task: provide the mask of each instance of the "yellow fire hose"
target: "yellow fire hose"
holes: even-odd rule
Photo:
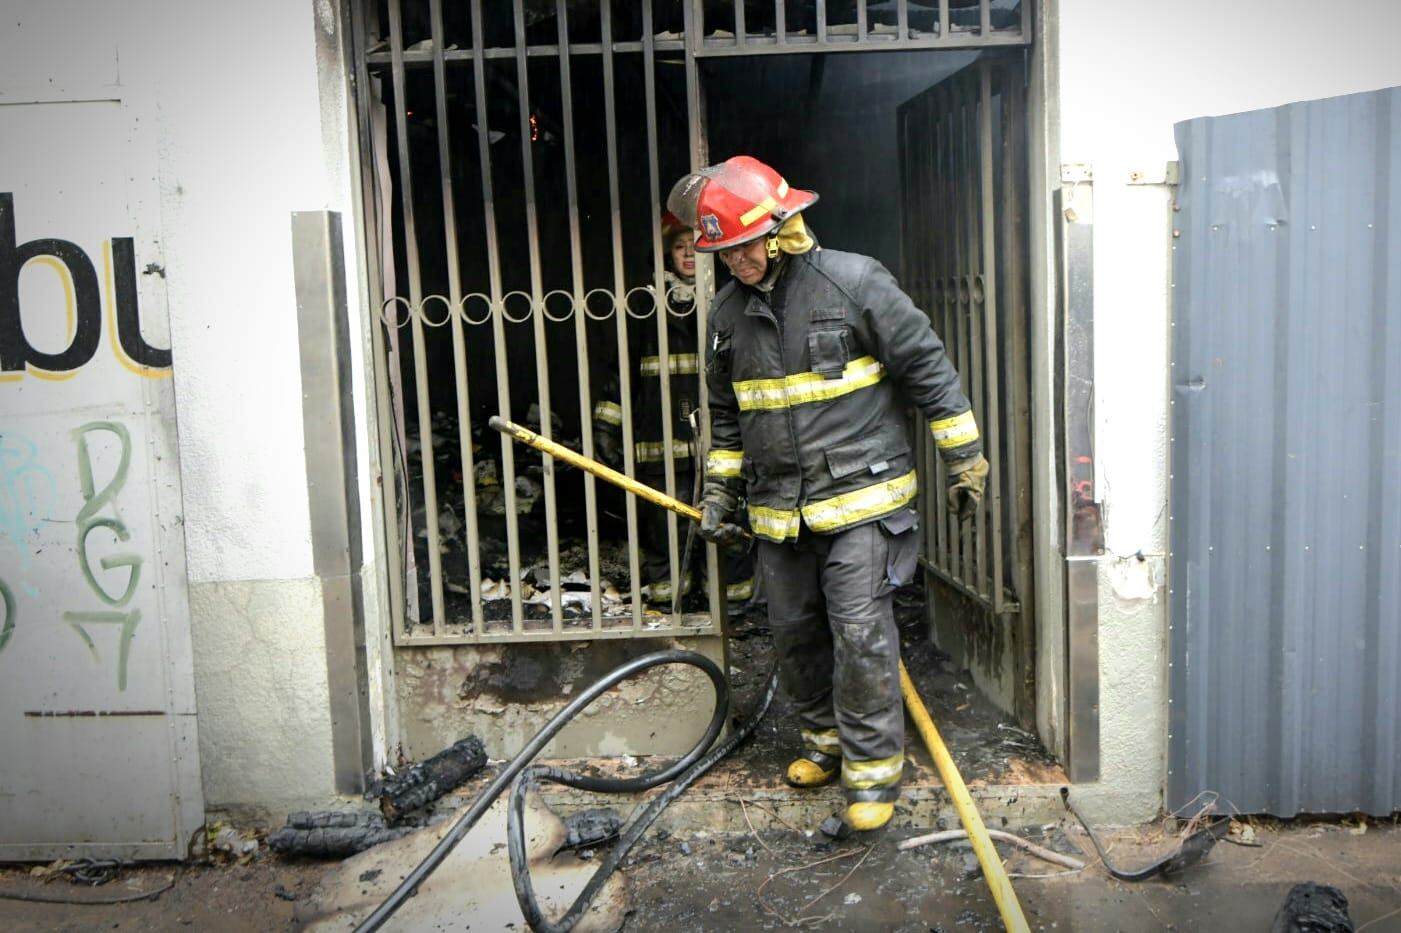
[[[1011,933],[1029,932],[1029,927],[1005,869],[957,768],[901,660],[899,666],[901,691],[907,710],[923,739],[969,838],[1005,927]],[[696,521],[703,518],[699,510],[572,450],[502,418],[494,416],[488,421],[491,427],[517,441],[592,474],[654,504]]]

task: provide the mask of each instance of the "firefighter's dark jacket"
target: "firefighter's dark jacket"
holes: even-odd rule
[[[892,515],[914,500],[917,488],[906,408],[912,405],[921,412],[946,463],[964,460],[982,453],[980,435],[957,375],[929,321],[878,261],[857,254],[821,249],[786,258],[787,265],[769,296],[733,280],[716,295],[709,318],[706,375],[710,398],[712,438],[706,473],[708,482],[722,482],[748,500],[749,519],[756,536],[775,541],[793,539],[803,523],[813,532],[830,533]]]

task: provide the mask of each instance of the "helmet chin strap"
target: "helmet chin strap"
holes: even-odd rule
[[[765,243],[765,247],[767,256],[770,260],[776,259],[780,252],[780,248],[778,236],[774,235],[767,238]]]

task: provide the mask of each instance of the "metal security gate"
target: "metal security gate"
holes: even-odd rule
[[[1383,816],[1401,807],[1401,396],[1401,88],[1182,123],[1176,129],[1182,168],[1175,220],[1172,397],[1170,605],[1171,695],[1168,806],[1182,807],[1212,791],[1243,813],[1362,812]]]
[[[567,472],[517,449],[485,428],[488,414],[501,412],[593,457],[595,417],[605,381],[616,380],[623,472],[636,476],[640,455],[631,383],[637,378],[659,378],[664,410],[669,412],[674,380],[699,362],[668,350],[674,326],[689,327],[702,348],[714,268],[698,256],[694,310],[678,310],[667,291],[658,218],[671,180],[708,161],[700,60],[730,56],[1022,46],[1029,42],[1030,4],[1019,0],[941,0],[936,4],[844,2],[641,2],[517,0],[514,4],[445,4],[438,0],[352,1],[364,208],[372,294],[380,311],[374,342],[383,463],[394,465],[383,485],[389,527],[390,585],[398,645],[718,633],[726,604],[715,552],[708,547],[705,591],[667,612],[645,606],[639,562],[639,506],[589,477]],[[688,463],[699,464],[705,441],[662,417],[661,460],[666,493],[691,497]],[[689,576],[682,564],[687,530],[666,517],[671,590],[684,590]],[[650,330],[656,358],[637,360],[638,336]]]
[[[1029,716],[1034,704],[1034,620],[1030,608],[1030,457],[1028,303],[1025,276],[1025,62],[1020,54],[985,57],[905,104],[900,113],[902,148],[902,279],[916,303],[927,310],[958,371],[982,430],[990,468],[985,503],[971,522],[963,523],[946,508],[944,469],[929,436],[921,447],[926,570],[942,585],[956,591],[973,610],[963,624],[968,641],[990,626],[1011,628],[1015,645],[1012,669],[1018,673],[1012,699],[1017,712]]]

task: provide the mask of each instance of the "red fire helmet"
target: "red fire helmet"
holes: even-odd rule
[[[720,164],[689,174],[678,181],[668,197],[668,209],[697,231],[695,250],[702,252],[717,252],[752,241],[775,230],[787,219],[816,202],[819,196],[814,192],[793,188],[771,167],[751,156],[736,156]]]

